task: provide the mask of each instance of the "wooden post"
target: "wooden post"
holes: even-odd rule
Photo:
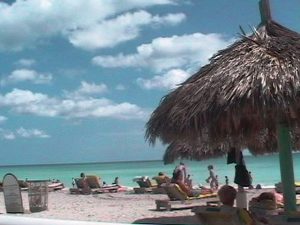
[[[259,26],[266,25],[272,18],[271,19],[271,14],[269,0],[260,0],[259,5],[261,18],[261,22]]]
[[[279,157],[280,161],[281,180],[282,182],[284,201],[284,210],[288,213],[296,211],[296,202],[295,183],[294,179],[293,162],[291,148],[291,141],[289,129],[287,125],[282,123],[281,122],[278,126]]]

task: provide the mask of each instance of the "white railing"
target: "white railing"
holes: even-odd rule
[[[52,219],[36,218],[21,216],[1,215],[0,216],[0,225],[126,225],[126,224],[127,223],[118,223],[98,222],[78,221],[72,220],[64,220]],[[130,225],[131,224],[127,224],[128,225]]]

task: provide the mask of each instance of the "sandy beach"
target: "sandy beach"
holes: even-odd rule
[[[78,195],[70,194],[68,190],[64,189],[59,191],[49,192],[48,210],[34,213],[29,212],[28,192],[22,192],[23,204],[27,213],[23,214],[16,214],[20,216],[55,219],[62,219],[86,221],[116,222],[125,223],[131,223],[139,219],[157,217],[194,216],[190,209],[183,209],[167,211],[156,211],[155,199],[167,199],[167,196],[162,194],[135,194],[131,192],[108,193],[85,195]],[[6,214],[3,193],[0,193],[0,213]],[[247,196],[248,194],[248,200],[266,190],[249,190]],[[207,200],[208,201],[213,199],[203,199],[198,205],[205,205]],[[185,206],[183,205],[178,205],[177,207]]]

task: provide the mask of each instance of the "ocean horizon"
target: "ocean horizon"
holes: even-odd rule
[[[129,160],[111,161],[100,161],[82,162],[66,162],[52,163],[48,163],[24,164],[14,164],[0,165],[0,169],[2,167],[6,167],[23,166],[42,166],[49,165],[53,166],[54,165],[67,165],[84,164],[92,164],[99,163],[103,164],[116,163],[122,163],[139,162],[146,162],[159,161],[163,161],[159,159],[155,159],[153,160]]]
[[[151,177],[156,176],[159,172],[163,172],[170,176],[172,175],[173,170],[179,162],[179,160],[172,164],[164,165],[163,160],[145,160],[141,161],[128,161],[106,162],[63,163],[26,165],[6,165],[0,166],[0,176],[3,176],[7,173],[13,173],[19,180],[32,179],[50,180],[57,179],[64,183],[66,187],[72,187],[72,178],[77,178],[82,171],[87,175],[96,175],[108,184],[113,182],[114,178],[118,176],[122,185],[134,187],[138,185],[131,180],[137,176],[147,176]],[[253,180],[254,185],[259,184],[269,186],[273,185],[281,180],[280,175],[279,158],[277,153],[272,155],[257,156],[247,155],[244,156],[247,168],[252,172]],[[191,176],[193,180],[193,185],[206,185],[205,180],[208,176],[207,166],[211,164],[215,166],[215,171],[219,178],[220,185],[225,183],[225,176],[229,176],[229,182],[233,184],[235,168],[234,169],[235,164],[226,164],[226,157],[219,158],[201,161],[196,161],[182,160],[186,164],[188,172]],[[295,180],[300,181],[300,174],[296,172],[300,170],[300,154],[294,153],[293,155]]]

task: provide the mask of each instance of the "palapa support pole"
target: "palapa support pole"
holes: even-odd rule
[[[247,193],[244,189],[240,188],[239,187],[237,192],[236,199],[236,207],[239,208],[247,209],[248,211],[248,206]]]
[[[293,162],[291,148],[291,139],[290,135],[289,128],[286,123],[279,123],[278,126],[279,157],[280,161],[281,181],[282,181],[284,200],[284,206],[285,212],[291,212],[296,211],[296,196],[295,192],[294,179]],[[260,0],[259,5],[261,17],[261,22],[259,26],[267,25],[272,19],[271,16],[271,12],[270,7],[269,0]]]
[[[265,25],[270,21],[271,21],[272,17],[271,19],[271,12],[270,7],[269,0],[260,0],[259,5],[261,18],[261,22],[260,27],[261,25]]]
[[[278,132],[279,152],[280,168],[281,174],[281,178],[283,190],[284,202],[284,209],[286,213],[297,211],[296,204],[295,181],[294,178],[293,163],[291,147],[291,139],[290,135],[289,128],[285,123],[279,123],[278,126]]]

